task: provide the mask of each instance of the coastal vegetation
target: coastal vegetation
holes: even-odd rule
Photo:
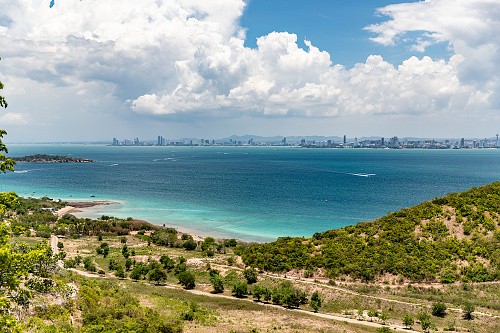
[[[8,133],[4,130],[0,128],[0,173],[4,173],[7,171],[13,171],[14,169],[15,161],[7,157],[4,153],[8,153],[8,149],[6,145],[3,143],[2,138]],[[0,108],[7,108],[8,104],[4,96],[0,95]],[[0,89],[1,91],[4,87],[3,83],[0,80]]]
[[[61,213],[68,203],[50,199],[19,198],[14,192],[0,194],[2,242],[0,246],[1,290],[0,328],[7,332],[261,332],[272,331],[295,332],[382,332],[418,326],[423,332],[435,330],[489,332],[500,330],[499,284],[483,282],[498,280],[499,216],[500,182],[432,200],[370,222],[317,234],[308,239],[287,237],[265,244],[245,244],[233,239],[201,238],[131,218],[123,219],[107,216],[92,220]],[[4,267],[13,257],[17,264]],[[52,246],[46,245],[50,237]],[[326,318],[314,317],[318,313]]]
[[[311,239],[284,237],[274,242],[237,248],[245,264],[269,272],[288,272],[294,270],[306,275],[322,272],[332,279],[344,279],[370,282],[384,279],[387,275],[397,277],[405,281],[454,283],[458,281],[467,282],[483,282],[500,280],[500,181],[492,184],[472,189],[461,193],[455,193],[389,214],[374,221],[315,234]]]

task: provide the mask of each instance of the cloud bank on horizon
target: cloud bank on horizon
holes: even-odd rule
[[[47,100],[47,94],[52,94],[45,121],[55,121],[62,116],[53,110],[57,108],[74,113],[89,113],[97,109],[101,118],[149,116],[170,119],[260,117],[296,118],[339,117],[346,115],[439,115],[472,117],[476,115],[497,117],[500,110],[500,4],[497,0],[430,0],[390,5],[379,9],[377,13],[384,18],[382,22],[364,27],[375,43],[388,46],[410,41],[413,49],[422,52],[422,57],[412,57],[395,66],[378,55],[367,55],[366,61],[350,68],[332,62],[332,54],[314,47],[314,40],[304,40],[306,47],[302,49],[294,32],[273,32],[258,38],[256,48],[245,47],[245,29],[239,23],[247,4],[242,0],[148,0],[144,1],[120,0],[64,0],[50,8],[44,0],[14,0],[3,3],[0,18],[0,41],[3,46],[0,73],[6,82],[6,94],[26,98],[26,107],[3,115],[0,121],[24,126],[36,121],[36,100]],[[426,49],[437,43],[447,43],[453,54],[449,59],[432,59],[424,54]]]

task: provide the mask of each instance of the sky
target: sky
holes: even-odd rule
[[[429,0],[419,1],[359,0],[355,1],[255,0],[0,0],[0,79],[6,87],[0,92],[9,102],[8,108],[0,113],[0,127],[8,131],[7,142],[87,141],[135,138],[146,140],[162,135],[167,138],[219,138],[231,135],[294,136],[306,135],[391,136],[436,137],[492,137],[500,131],[500,0]]]

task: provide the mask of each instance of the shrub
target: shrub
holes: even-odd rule
[[[233,296],[237,297],[238,298],[243,298],[247,296],[248,292],[248,286],[246,282],[237,282],[233,287],[232,292]]]
[[[244,276],[247,281],[248,284],[252,284],[257,282],[257,272],[256,270],[252,268],[247,268],[243,273]]]
[[[152,269],[148,271],[147,276],[148,281],[153,282],[158,285],[165,282],[167,279],[167,274],[165,270],[160,267],[155,267]],[[138,277],[135,274],[134,277]]]
[[[413,317],[408,314],[406,314],[403,319],[403,323],[404,327],[412,329],[411,328],[414,323],[414,321]]]
[[[195,277],[193,273],[189,271],[184,271],[178,274],[179,283],[186,289],[194,289],[195,287]]]
[[[473,320],[473,312],[475,311],[475,307],[470,303],[468,302],[464,304],[463,309],[463,319],[468,320]]]
[[[441,317],[442,318],[446,316],[446,312],[447,308],[445,304],[441,302],[437,302],[432,304],[432,315],[437,317]]]
[[[318,292],[319,291],[314,291],[312,295],[309,303],[314,312],[317,312],[322,305],[322,300]]]
[[[221,293],[224,291],[224,287],[223,280],[219,275],[213,275],[212,277],[211,275],[210,281],[213,287],[213,293]]]

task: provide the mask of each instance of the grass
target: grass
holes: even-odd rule
[[[78,239],[62,239],[64,250],[68,252],[68,257],[79,255],[92,257],[99,269],[103,269],[107,275],[138,298],[143,306],[151,307],[170,320],[183,321],[186,332],[250,332],[254,330],[261,332],[343,332],[352,333],[376,332],[376,329],[323,319],[300,313],[271,307],[255,302],[198,295],[181,290],[173,273],[169,273],[167,283],[180,289],[175,289],[150,285],[142,281],[137,282],[115,279],[109,270],[109,260],[113,259],[124,267],[125,259],[121,253],[122,244],[119,237],[104,237],[102,241],[98,241],[96,236]],[[344,290],[337,290],[323,284],[308,284],[303,281],[293,281],[294,286],[310,294],[315,290],[319,291],[323,299],[323,305],[318,312],[337,314],[348,312],[356,319],[358,311],[378,310],[389,316],[388,323],[401,324],[404,314],[410,314],[415,318],[420,311],[430,312],[430,305],[438,300],[447,304],[448,308],[461,308],[466,299],[476,306],[475,310],[500,315],[500,284],[441,285],[437,286],[423,285],[409,287],[404,285],[348,284],[337,283]],[[224,295],[230,296],[232,285],[239,281],[244,281],[241,268],[236,266],[226,266],[227,258],[234,254],[217,254],[211,258],[205,257],[202,252],[173,248],[168,248],[150,245],[132,236],[128,236],[126,243],[130,250],[134,249],[136,257],[146,261],[148,257],[158,259],[163,253],[174,259],[182,256],[188,259],[188,269],[196,274],[196,290],[208,292],[212,290],[207,269],[209,266],[219,270],[225,285]],[[432,321],[440,331],[454,327],[460,330],[481,333],[500,331],[500,319],[478,316],[472,321],[463,320],[459,312],[448,311],[448,315],[444,318],[432,317]],[[270,288],[277,285],[283,280],[259,274],[259,283]],[[103,242],[108,242],[110,249],[108,258],[96,254],[95,249]],[[16,241],[25,241],[31,244],[46,240],[35,238],[17,237]],[[389,301],[391,299],[414,304],[401,304]],[[303,309],[310,310],[309,306],[302,306]],[[418,329],[419,325],[415,324],[413,328]]]

